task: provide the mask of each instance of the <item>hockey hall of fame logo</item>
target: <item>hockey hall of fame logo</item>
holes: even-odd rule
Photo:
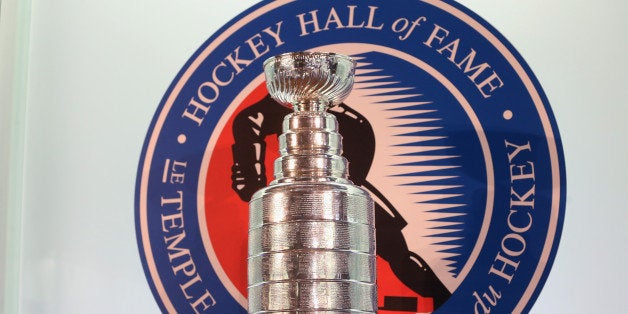
[[[357,60],[355,86],[349,97],[331,112],[338,118],[351,180],[371,192],[376,204],[378,299],[379,313],[504,313],[529,311],[548,275],[559,243],[565,204],[565,172],[559,133],[542,89],[523,60],[502,36],[473,12],[452,1],[425,0],[421,1],[306,1],[282,0],[259,3],[231,21],[205,42],[184,66],[165,94],[148,131],[138,171],[136,199],[136,228],[140,253],[148,282],[162,311],[188,313],[246,313],[248,201],[254,192],[272,180],[272,162],[278,155],[277,138],[286,109],[269,99],[261,66],[266,58],[289,51],[330,51],[350,55]]]

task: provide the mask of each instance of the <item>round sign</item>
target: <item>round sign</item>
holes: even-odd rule
[[[163,312],[246,313],[246,277],[248,202],[252,194],[272,180],[272,162],[278,155],[277,138],[286,109],[268,97],[261,65],[270,56],[292,51],[328,51],[350,55],[357,60],[355,86],[349,97],[331,112],[338,118],[351,180],[371,192],[376,204],[378,299],[379,313],[453,313],[528,312],[544,284],[557,250],[564,214],[565,192],[565,170],[559,134],[546,97],[531,71],[510,44],[486,22],[454,1],[307,1],[281,0],[261,2],[229,22],[200,47],[175,78],[157,110],[147,135],[138,171],[136,198],[136,232],[144,269],[155,298]]]

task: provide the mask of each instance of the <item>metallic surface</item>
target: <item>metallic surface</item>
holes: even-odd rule
[[[349,93],[353,83],[354,61],[346,56],[321,53],[291,53],[274,57],[264,62],[269,92],[274,98],[284,105],[294,108],[295,112],[286,116],[283,125],[283,134],[279,136],[280,156],[275,162],[275,178],[270,185],[254,194],[250,205],[248,279],[249,313],[377,313],[377,297],[375,255],[375,237],[373,203],[368,193],[348,181],[348,163],[342,154],[342,141],[335,116],[324,112],[330,107],[341,102]]]

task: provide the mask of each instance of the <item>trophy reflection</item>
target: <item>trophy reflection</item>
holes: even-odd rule
[[[355,61],[346,56],[332,53],[298,52],[284,54],[268,59],[263,65],[271,98],[294,111],[284,118],[279,143],[280,157],[274,162],[274,181],[253,195],[249,204],[248,292],[249,296],[249,313],[284,312],[326,312],[377,313],[377,302],[374,207],[372,199],[367,191],[348,180],[348,162],[342,155],[342,138],[338,131],[338,123],[335,116],[325,111],[330,107],[340,104],[349,94],[353,84]]]

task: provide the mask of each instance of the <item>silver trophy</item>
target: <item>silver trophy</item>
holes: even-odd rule
[[[248,313],[377,313],[377,303],[374,212],[372,199],[366,191],[348,181],[348,161],[342,155],[342,139],[335,116],[325,110],[340,103],[349,94],[353,84],[355,61],[347,56],[330,53],[297,52],[279,55],[265,61],[264,66],[269,93],[278,102],[295,110],[283,119],[283,133],[279,137],[280,156],[274,163],[274,180],[266,187],[256,192],[249,203],[250,212],[248,262]]]

